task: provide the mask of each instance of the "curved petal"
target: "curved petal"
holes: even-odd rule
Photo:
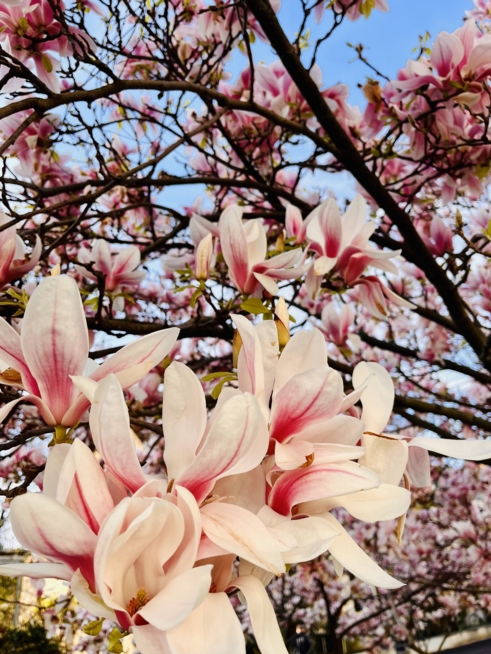
[[[70,579],[70,585],[72,593],[81,606],[88,610],[92,615],[112,620],[113,622],[117,622],[116,614],[113,610],[107,607],[100,596],[91,591],[87,582],[79,570],[77,570]]]
[[[316,423],[306,430],[302,432],[302,439],[315,443],[323,443],[342,444],[348,446],[355,446],[361,440],[363,432],[363,423],[358,419],[351,416],[339,415],[326,422]]]
[[[162,590],[145,605],[139,612],[140,616],[162,631],[173,629],[183,622],[194,609],[199,606],[208,594],[212,580],[211,575],[212,565],[204,565],[187,571],[169,581]]]
[[[376,487],[380,484],[380,478],[370,470],[352,462],[345,463],[316,465],[282,473],[276,481],[269,496],[268,503],[271,508],[282,515],[290,515],[292,507],[299,503],[342,495]]]
[[[203,531],[212,542],[232,553],[278,575],[282,574],[285,570],[282,557],[275,540],[261,520],[249,511],[241,507],[219,502],[213,502],[202,507],[201,512]]]
[[[42,562],[38,563],[23,563],[4,565],[0,565],[0,576],[15,577],[27,577],[33,579],[51,578],[69,581],[72,577],[73,571],[67,566],[61,563]]]
[[[323,517],[334,528],[338,531],[338,536],[333,542],[330,547],[330,552],[337,561],[354,575],[366,583],[382,588],[395,589],[402,587],[404,584],[392,577],[381,568],[361,549],[337,520],[331,514],[327,513]]]
[[[254,327],[250,321],[244,316],[234,314],[231,318],[239,333],[242,341],[242,345],[239,355],[238,368],[239,386],[240,390],[244,392],[249,392],[257,397],[264,390],[264,374],[261,343]]]
[[[393,381],[386,369],[378,363],[373,363],[361,362],[354,368],[352,381],[355,390],[364,383],[368,378],[367,386],[361,396],[361,401],[363,406],[363,410],[361,418],[365,425],[365,431],[372,432],[378,434],[382,432],[389,421],[393,406],[395,394]]]
[[[228,597],[224,592],[210,593],[205,599],[189,616],[180,626],[167,632],[167,640],[171,654],[187,654],[191,653],[208,654],[245,654],[245,642],[241,626]]]
[[[338,372],[327,367],[321,366],[298,374],[291,378],[275,396],[272,405],[270,421],[270,437],[284,443],[291,435],[298,435],[314,423],[331,419],[338,413],[344,396],[342,377]]]
[[[149,624],[142,626],[133,626],[132,629],[133,636],[137,647],[141,654],[181,654],[176,651],[171,650],[168,643],[166,634]]]
[[[41,240],[37,234],[36,239],[35,245],[30,257],[29,261],[23,264],[18,265],[14,266],[11,270],[11,279],[18,279],[23,276],[28,272],[34,269],[37,264],[38,263],[42,253],[42,244]]]
[[[360,458],[360,463],[379,475],[383,482],[397,486],[400,482],[406,468],[408,461],[408,446],[406,441],[382,436],[375,436],[364,433],[362,440],[362,444],[365,450],[364,456]]]
[[[25,387],[30,393],[39,394],[39,389],[37,383],[34,379],[25,361],[21,343],[21,338],[17,332],[2,318],[0,321],[0,357],[7,365],[20,373]]]
[[[43,556],[63,562],[73,570],[80,569],[84,577],[92,588],[94,587],[93,559],[96,542],[96,537],[88,525],[73,512],[55,500],[40,493],[30,493],[25,495],[14,498],[11,505],[10,520],[13,532],[18,541],[26,548]]]
[[[64,415],[69,408],[77,392],[70,379],[70,375],[82,375],[85,366],[89,349],[88,334],[84,310],[77,285],[73,279],[64,275],[46,278],[34,291],[28,303],[23,320],[21,338],[22,348],[26,363],[39,388],[40,395],[49,407],[59,425]]]
[[[409,442],[409,447],[417,447],[446,456],[467,460],[478,461],[491,458],[491,440],[456,440],[416,437]]]
[[[121,387],[115,375],[110,374],[100,383],[96,390],[89,420],[94,443],[109,469],[130,491],[135,492],[146,483],[146,478],[142,471],[137,457],[133,440],[131,434],[128,410]]]
[[[282,637],[272,604],[261,581],[256,576],[248,575],[234,579],[233,586],[239,589],[244,597],[246,602],[254,633],[255,638],[261,654],[288,654],[287,650]]]
[[[249,275],[249,265],[247,241],[242,222],[242,213],[240,209],[237,205],[232,205],[225,210],[222,214],[219,222],[220,236],[220,242],[224,259],[229,269],[229,275],[234,285],[243,293],[246,287]]]
[[[106,517],[114,507],[114,503],[108,489],[104,473],[88,446],[76,438],[69,450],[61,468],[58,480],[55,499],[73,511],[87,523],[94,533],[98,533],[100,526]]]
[[[0,423],[4,421],[8,415],[17,404],[26,402],[34,404],[38,409],[39,413],[47,424],[53,426],[58,424],[50,410],[43,400],[36,396],[32,395],[25,395],[4,405],[0,410]]]
[[[406,470],[410,483],[414,486],[418,488],[430,487],[432,484],[429,452],[425,449],[416,446],[408,448],[408,464]]]
[[[327,365],[327,352],[325,340],[323,335],[317,328],[310,331],[300,331],[294,334],[284,349],[281,355],[276,368],[274,391],[275,396],[291,378],[295,375],[316,367]]]
[[[398,518],[408,510],[411,500],[411,494],[407,489],[389,484],[381,484],[379,487],[314,503],[306,503],[299,506],[299,511],[309,514],[314,513],[320,514],[338,507],[343,507],[354,517],[365,522],[371,523],[383,520],[390,520]]]
[[[112,372],[116,375],[123,389],[128,388],[139,381],[154,367],[163,361],[169,353],[177,340],[180,329],[174,328],[164,329],[145,336],[125,346],[101,365],[89,378],[98,382]]]
[[[174,362],[165,370],[162,422],[165,438],[164,462],[166,463],[169,479],[178,479],[192,463],[196,455],[196,451],[206,429],[207,417],[205,397],[201,384],[194,372],[182,363]]]
[[[195,496],[198,502],[202,501],[210,491],[215,481],[224,476],[248,471],[260,464],[266,453],[269,441],[267,427],[256,399],[251,394],[235,395],[227,400],[221,409],[193,463],[177,481],[180,485],[189,489]]]

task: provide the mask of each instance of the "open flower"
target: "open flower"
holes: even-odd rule
[[[67,276],[48,277],[36,288],[26,308],[20,336],[4,319],[0,320],[0,357],[10,368],[2,373],[2,383],[11,384],[24,389],[29,393],[5,405],[0,411],[0,421],[4,420],[14,406],[20,402],[30,402],[36,405],[47,425],[70,427],[76,425],[89,406],[89,402],[72,383],[71,377],[83,375],[88,363],[89,344],[87,327],[81,298],[75,281]],[[127,388],[141,379],[156,365],[162,361],[174,345],[179,332],[176,327],[154,333],[126,346],[99,367],[91,362],[89,378],[97,382],[110,373],[116,374],[123,387]]]
[[[13,281],[19,279],[34,268],[38,262],[42,252],[42,247],[41,240],[36,235],[36,243],[29,261],[25,261],[26,255],[25,246],[22,240],[17,234],[17,226],[14,225],[0,232],[0,288]],[[6,225],[12,219],[0,211],[0,226]]]

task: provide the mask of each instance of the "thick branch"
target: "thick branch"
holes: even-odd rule
[[[425,272],[429,280],[439,292],[453,320],[459,327],[460,331],[480,358],[485,346],[485,337],[478,325],[474,323],[456,287],[447,276],[425,245],[405,210],[400,207],[390,193],[384,187],[375,173],[367,167],[363,158],[328,106],[319,88],[303,65],[297,52],[285,34],[268,0],[246,0],[247,5],[258,21],[286,69],[332,143],[335,156],[373,198],[397,227],[404,240],[409,259]]]

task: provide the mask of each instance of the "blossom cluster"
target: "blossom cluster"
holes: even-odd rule
[[[353,540],[331,511],[341,506],[355,518],[369,522],[399,518],[399,532],[410,502],[410,487],[429,485],[429,451],[477,460],[491,456],[491,446],[486,441],[450,441],[383,434],[394,400],[393,380],[378,363],[359,363],[353,374],[353,391],[345,396],[341,375],[328,366],[325,338],[319,330],[300,330],[290,338],[272,319],[253,325],[244,314],[232,316],[236,329],[236,374],[222,391],[210,416],[201,382],[188,366],[174,360],[165,370],[162,406],[165,475],[147,474],[137,458],[124,391],[169,354],[179,333],[177,328],[162,330],[124,347],[102,365],[87,364],[88,343],[86,323],[78,288],[71,277],[55,275],[45,279],[31,295],[19,334],[2,319],[0,353],[3,364],[2,382],[28,391],[1,410],[3,420],[16,402],[33,402],[55,435],[43,474],[35,480],[40,490],[20,496],[11,501],[10,522],[20,544],[41,557],[37,563],[2,566],[0,574],[66,579],[79,603],[97,618],[109,619],[133,636],[142,654],[166,651],[189,654],[199,648],[212,652],[244,651],[243,632],[229,597],[238,590],[246,603],[258,645],[263,654],[286,650],[264,585],[293,565],[329,552],[340,571],[345,568],[367,583],[394,589],[402,584],[377,565]],[[77,436],[76,428],[89,408],[90,435],[95,451]],[[281,302],[277,310],[284,327],[286,306]],[[360,400],[363,406],[360,416],[354,405]]]

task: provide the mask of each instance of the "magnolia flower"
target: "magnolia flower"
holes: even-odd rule
[[[116,255],[112,255],[109,245],[104,239],[97,239],[94,244],[91,253],[85,248],[79,249],[78,258],[81,264],[93,264],[93,269],[103,274],[105,279],[105,290],[113,294],[121,293],[124,288],[138,287],[145,277],[145,272],[136,270],[140,264],[140,250],[135,246],[131,245],[123,249]],[[98,281],[97,276],[85,267],[76,264],[75,269],[82,275],[96,282]],[[113,305],[115,310],[124,310],[124,297],[117,297]]]
[[[394,385],[388,372],[380,364],[361,362],[355,368],[353,374],[353,388],[364,388],[361,397],[363,408],[361,419],[364,424],[364,430],[362,441],[365,453],[360,461],[367,467],[376,472],[385,483],[398,486],[404,474],[414,486],[422,487],[431,485],[430,466],[428,451],[451,457],[474,461],[484,460],[491,457],[491,442],[484,440],[455,440],[418,437],[410,438],[394,433],[383,433],[389,420],[395,400]]]
[[[371,521],[396,518],[405,513],[409,505],[410,495],[406,489],[383,484],[378,474],[354,461],[363,457],[364,449],[358,446],[363,430],[363,423],[355,417],[341,414],[359,399],[364,386],[345,398],[339,373],[328,368],[326,347],[322,334],[317,330],[299,332],[292,337],[279,357],[273,321],[265,321],[254,327],[243,316],[234,316],[233,320],[239,330],[243,344],[239,354],[237,368],[240,389],[254,391],[270,426],[270,460],[265,466],[267,480],[270,487],[266,508],[257,513],[270,528],[284,528],[291,516],[311,516],[328,522],[330,538],[333,532],[351,543],[351,539],[328,512],[333,508],[341,506],[360,519]],[[340,556],[339,562],[363,580],[367,556],[354,542],[345,550],[352,555]],[[377,578],[377,585],[394,588],[402,585],[370,560],[371,580]],[[324,542],[325,548],[333,552],[325,531],[315,536],[310,538],[310,546],[315,547]],[[296,557],[297,549],[283,552],[285,560]],[[227,483],[219,484],[220,492],[228,492]],[[305,528],[317,528],[315,522],[311,527],[306,523]]]
[[[21,336],[4,320],[0,320],[0,359],[11,367],[2,373],[1,382],[25,389],[28,393],[5,405],[0,411],[0,421],[4,420],[15,405],[26,401],[35,404],[47,425],[69,427],[76,425],[89,406],[89,401],[73,385],[70,377],[86,374],[92,381],[99,381],[110,373],[116,374],[123,387],[127,388],[143,378],[153,367],[164,359],[176,341],[179,330],[175,328],[159,331],[126,346],[100,366],[88,360],[89,345],[87,327],[83,307],[78,288],[74,280],[66,276],[48,277],[36,288],[29,301],[23,318]]]
[[[91,399],[93,404],[90,415],[90,427],[95,446],[103,458],[107,469],[125,489],[137,494],[151,481],[160,493],[171,492],[176,485],[191,492],[200,506],[203,532],[207,539],[200,550],[201,554],[206,550],[208,555],[226,552],[233,553],[277,574],[284,572],[284,563],[275,541],[261,521],[251,512],[239,506],[232,507],[219,501],[221,496],[211,495],[217,479],[251,470],[262,462],[268,445],[267,429],[256,400],[249,394],[238,394],[219,404],[208,424],[204,396],[200,383],[192,372],[182,364],[174,362],[167,370],[165,376],[163,408],[163,424],[166,441],[164,456],[168,477],[167,482],[145,475],[140,467],[131,435],[128,413],[121,387],[114,375],[110,375],[97,386],[89,380],[78,378],[74,381]]]
[[[304,274],[306,267],[302,265],[303,253],[301,249],[292,250],[266,260],[267,248],[267,237],[261,219],[250,220],[243,224],[242,219],[242,208],[237,205],[231,205],[222,213],[219,224],[221,249],[229,270],[229,275],[232,282],[241,293],[250,295],[262,288],[272,295],[278,295],[277,280],[296,279]]]
[[[388,251],[376,250],[370,246],[368,240],[375,228],[374,221],[366,222],[367,205],[362,195],[356,195],[345,214],[341,217],[336,203],[331,197],[313,210],[306,220],[306,236],[311,250],[317,254],[306,278],[306,286],[312,298],[318,293],[323,276],[331,271],[339,276],[348,287],[358,283],[362,274],[369,265],[396,274],[398,270],[394,263],[388,260],[398,255],[401,251]]]
[[[24,243],[17,233],[18,225],[12,225],[12,226],[0,232],[0,288],[13,281],[19,279],[34,268],[37,264],[40,258],[42,251],[42,247],[41,240],[36,235],[36,244],[33,250],[29,261],[25,262],[26,253]],[[12,219],[0,211],[0,227],[9,223]]]
[[[122,500],[106,520],[99,535],[95,552],[94,569],[96,588],[106,606],[113,610],[121,626],[125,629],[138,625],[150,625],[163,632],[176,627],[203,601],[211,585],[211,565],[194,567],[201,534],[200,514],[196,502],[191,494],[184,489],[178,488],[176,497],[146,497],[144,492]],[[80,602],[84,604],[83,594],[76,595]],[[152,654],[153,650],[148,649],[142,654]]]

